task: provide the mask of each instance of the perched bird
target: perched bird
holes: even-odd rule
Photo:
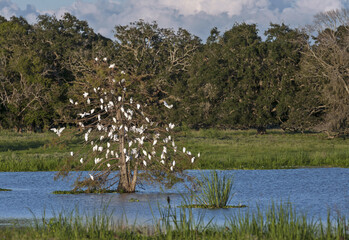
[[[115,64],[112,64],[108,67],[111,68],[115,68]]]
[[[89,174],[91,180],[94,181],[94,179],[93,175]]]
[[[166,108],[170,109],[174,106],[171,104],[170,106],[165,100],[164,103],[165,107],[168,107]]]

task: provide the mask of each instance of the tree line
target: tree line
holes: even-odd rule
[[[35,24],[29,24],[23,17],[13,17],[8,20],[0,16],[0,128],[21,131],[41,131],[56,125],[77,113],[71,108],[67,108],[69,99],[81,97],[82,87],[87,81],[91,85],[102,73],[95,62],[96,57],[106,65],[123,71],[129,76],[137,80],[137,91],[140,97],[144,94],[150,96],[147,100],[153,114],[156,118],[179,123],[190,128],[220,128],[239,129],[256,128],[259,133],[264,133],[268,127],[279,127],[292,131],[324,131],[332,136],[348,134],[349,116],[349,28],[349,10],[343,9],[316,14],[312,25],[304,29],[292,28],[284,24],[271,24],[261,37],[256,24],[237,23],[230,29],[222,33],[217,28],[213,28],[205,43],[182,27],[177,30],[159,27],[156,22],[148,23],[141,20],[125,25],[116,25],[115,30],[115,39],[111,40],[95,32],[87,23],[68,13],[58,20],[55,16],[40,15]],[[171,113],[163,114],[158,107],[165,102],[174,106]]]

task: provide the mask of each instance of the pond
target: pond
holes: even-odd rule
[[[138,192],[133,194],[93,194],[59,195],[51,194],[57,190],[71,190],[73,179],[69,181],[54,181],[55,172],[0,172],[0,188],[13,189],[9,192],[0,192],[0,219],[2,223],[12,219],[30,219],[34,216],[41,217],[45,213],[46,217],[51,217],[56,212],[72,210],[78,207],[81,212],[98,211],[107,206],[109,211],[112,211],[116,219],[120,219],[125,215],[131,224],[136,219],[138,224],[152,224],[153,216],[158,217],[158,204],[167,206],[167,197],[170,197],[172,206],[177,206],[181,204],[182,194],[189,193],[183,184],[168,190],[162,190],[160,186],[152,186],[146,185],[142,188],[137,188]],[[235,194],[230,205],[246,204],[249,208],[241,209],[220,209],[216,210],[194,209],[194,214],[205,213],[205,219],[214,218],[214,222],[219,225],[224,223],[225,217],[243,211],[255,211],[257,205],[262,209],[267,207],[273,202],[291,203],[298,213],[305,213],[310,217],[326,220],[328,209],[335,217],[337,212],[348,216],[349,210],[349,169],[337,168],[310,168],[306,169],[270,170],[234,170],[218,171],[222,174],[234,176],[234,190]],[[193,176],[200,176],[200,171],[192,170],[187,172]],[[130,202],[131,198],[140,201]],[[204,174],[210,172],[205,170]]]

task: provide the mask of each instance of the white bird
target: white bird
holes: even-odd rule
[[[168,107],[166,108],[170,109],[174,106],[171,104],[172,105],[167,105],[169,104],[165,101],[164,102],[165,107]]]
[[[72,152],[70,152],[70,155],[73,156],[75,154]]]
[[[105,101],[101,98],[100,97],[100,101],[103,105],[104,102]]]
[[[103,151],[103,147],[101,146],[99,146],[98,149],[98,151],[102,152]]]
[[[103,61],[105,61],[106,63],[107,59],[106,56],[105,58],[104,56]]]
[[[127,80],[123,79],[122,78],[121,83],[125,83],[125,81]]]
[[[113,117],[113,120],[115,124],[117,121],[115,117]]]
[[[194,163],[195,157],[192,157],[191,159],[191,163]]]
[[[173,166],[172,167],[171,165],[170,170],[173,171]]]
[[[92,113],[90,114],[93,114],[95,110],[96,109],[92,109],[90,112]]]
[[[146,117],[145,119],[149,124],[150,121],[148,117]]]
[[[127,154],[126,156],[126,159],[125,159],[127,163],[130,159],[130,158]]]
[[[172,165],[175,166],[175,162],[174,160]]]
[[[99,114],[98,114],[97,118],[98,116],[98,121],[101,121],[101,118]]]
[[[86,92],[83,93],[84,98],[86,98],[88,95],[88,93]]]
[[[92,181],[94,181],[94,177],[90,174],[89,175]]]
[[[121,96],[118,96],[118,100],[119,102],[123,99],[122,98]]]
[[[110,143],[108,141],[107,143],[107,148],[111,147],[110,146]]]
[[[169,126],[170,129],[173,129],[175,126],[175,124],[170,123]]]
[[[127,149],[125,147],[123,150],[124,154],[126,154]]]
[[[112,64],[108,67],[111,68],[115,68],[115,64]]]
[[[131,96],[130,100],[130,104],[134,103],[133,102],[133,98]]]
[[[166,146],[163,146],[163,152],[166,153],[167,153],[167,149]]]
[[[98,61],[98,57],[97,58],[96,56],[95,61]]]
[[[153,146],[155,146],[157,142],[156,138],[153,143]]]
[[[107,167],[110,168],[112,166],[108,163],[107,162]]]
[[[78,102],[75,102],[75,105],[78,105]]]
[[[87,104],[90,104],[91,102],[90,98],[87,99]]]
[[[128,144],[129,147],[131,147],[133,143],[131,140]]]
[[[146,157],[147,156],[147,152],[144,150],[143,149],[143,153]]]
[[[74,101],[71,99],[69,99],[70,103],[73,104],[74,104]]]
[[[140,104],[135,105],[137,106],[137,109],[140,109]]]
[[[143,160],[144,167],[145,166],[147,166],[147,164],[145,160]]]
[[[121,71],[121,74],[125,74],[125,72],[123,71]]]
[[[97,89],[95,88],[93,89],[95,93],[97,93]]]
[[[186,148],[184,146],[183,148],[183,153],[187,152],[186,151]]]
[[[200,157],[200,151],[197,156]]]
[[[83,164],[83,158],[81,158],[80,161],[81,164]]]

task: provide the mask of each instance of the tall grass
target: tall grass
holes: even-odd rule
[[[128,225],[126,220],[116,222],[112,216],[112,212],[107,211],[97,212],[91,215],[87,214],[81,214],[79,210],[69,211],[63,211],[57,214],[52,218],[48,219],[44,217],[35,220],[31,226],[0,227],[0,239],[291,239],[317,239],[321,240],[334,239],[349,239],[349,221],[344,217],[338,216],[332,219],[329,213],[326,222],[310,220],[305,214],[300,214],[289,204],[273,204],[263,211],[259,209],[254,212],[237,210],[234,214],[225,217],[225,224],[222,226],[215,225],[211,218],[205,224],[203,215],[197,215],[193,214],[192,209],[178,208],[173,208],[169,205],[164,207],[159,207],[160,215],[158,218],[154,218],[153,225],[146,226],[132,225]]]
[[[233,176],[219,175],[217,171],[212,170],[209,174],[201,173],[201,179],[197,179],[195,182],[197,187],[199,191],[195,191],[190,189],[190,196],[188,197],[183,196],[184,203],[183,206],[189,207],[212,208],[223,208],[227,207],[231,200],[234,195],[233,191]]]

